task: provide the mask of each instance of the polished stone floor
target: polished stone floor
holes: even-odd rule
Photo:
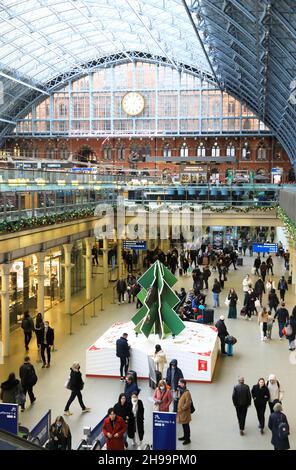
[[[240,436],[234,407],[231,399],[233,386],[237,381],[238,376],[243,375],[247,384],[251,386],[256,383],[259,377],[267,377],[271,372],[276,374],[285,392],[283,405],[289,421],[291,431],[290,442],[292,450],[296,448],[296,412],[295,401],[296,377],[296,358],[290,356],[286,339],[280,342],[275,324],[271,341],[261,342],[257,318],[253,317],[251,322],[242,319],[226,320],[227,329],[239,340],[235,347],[233,357],[219,356],[213,382],[209,384],[189,384],[196,408],[191,425],[191,444],[186,448],[195,450],[210,449],[272,449],[270,442],[271,435],[267,428],[263,436],[259,432],[255,409],[252,404],[247,416],[245,436]],[[86,326],[80,326],[82,319],[80,315],[76,317],[73,324],[74,335],[68,335],[69,321],[63,311],[63,303],[46,313],[46,317],[55,329],[56,339],[56,349],[52,357],[52,365],[50,369],[42,369],[41,364],[37,363],[37,348],[34,339],[31,344],[30,354],[39,378],[35,391],[37,398],[36,403],[21,414],[21,423],[31,428],[47,410],[51,408],[53,417],[62,413],[70,392],[63,387],[69,373],[69,368],[74,361],[79,361],[83,373],[85,362],[85,349],[96,340],[115,320],[128,321],[135,310],[135,304],[116,305],[112,303],[114,282],[104,293],[104,311],[100,312],[97,307],[97,317],[92,319],[88,313]],[[91,407],[91,413],[82,414],[78,402],[73,403],[71,409],[74,415],[66,418],[71,428],[73,439],[73,446],[76,447],[82,435],[83,426],[94,426],[104,415],[107,409],[115,403],[124,385],[117,379],[87,378],[85,382],[83,395],[86,405]],[[250,272],[254,259],[247,256],[244,260],[244,266],[235,271],[231,267],[228,279],[221,297],[221,307],[215,311],[215,320],[223,313],[227,316],[227,308],[224,301],[230,287],[235,287],[242,301],[242,279],[245,274]],[[1,382],[6,379],[7,374],[12,371],[17,373],[22,361],[24,353],[22,330],[17,330],[12,333],[12,354],[4,365],[0,365]],[[145,409],[145,443],[152,443],[152,403],[150,398],[152,393],[146,381],[140,382],[141,394]],[[274,258],[276,285],[280,275],[287,274],[284,268],[282,259]],[[290,286],[286,298],[290,312],[295,303],[294,287]],[[190,288],[192,284],[191,276],[180,278],[176,287]],[[93,292],[100,293],[102,286],[102,276],[97,274],[94,278]],[[84,291],[73,297],[73,310],[84,302]],[[213,302],[209,293],[207,302],[210,307]],[[210,277],[210,287],[215,274]],[[183,430],[178,429],[179,437]]]

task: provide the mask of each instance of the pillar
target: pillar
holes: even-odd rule
[[[38,269],[37,280],[38,284],[37,299],[37,312],[42,314],[43,317],[44,315],[44,281],[45,277],[44,270],[45,256],[45,252],[40,252],[36,254]]]
[[[4,357],[9,356],[10,350],[10,326],[9,303],[9,278],[10,270],[12,265],[8,263],[6,264],[2,264],[0,268],[1,278],[1,317],[2,339],[2,353]]]
[[[122,251],[122,239],[118,239],[117,237],[117,256],[118,274],[118,279],[120,279],[123,275],[123,268]]]
[[[85,239],[86,251],[86,255],[84,255],[85,261],[86,282],[86,300],[90,300],[92,297],[92,256],[93,238],[87,238]]]
[[[103,284],[104,288],[107,288],[109,284],[109,275],[108,256],[108,242],[107,238],[104,238],[103,241]]]
[[[65,244],[63,245],[64,253],[64,264],[62,264],[63,269],[64,267],[65,273],[65,313],[70,315],[71,311],[71,270],[73,266],[71,262],[71,252],[73,245],[74,244]]]

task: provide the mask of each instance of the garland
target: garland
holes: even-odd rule
[[[277,216],[283,223],[287,230],[288,230],[289,234],[294,241],[296,240],[296,224],[287,214],[281,207],[278,207],[277,212]]]
[[[208,210],[215,213],[221,213],[225,212],[232,211],[239,213],[247,213],[255,211],[256,212],[269,212],[274,210],[278,208],[278,204],[274,204],[270,206],[262,206],[264,207],[256,206],[252,206],[242,207],[232,206],[218,207],[214,207],[208,204],[203,206],[203,209]]]

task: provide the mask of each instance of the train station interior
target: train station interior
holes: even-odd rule
[[[113,450],[104,428],[109,409],[114,407],[125,388],[115,343],[119,336],[105,343],[99,338],[121,324],[145,355],[143,362],[137,360],[138,348],[131,346],[129,368],[137,374],[138,399],[144,406],[144,436],[128,422],[122,450],[173,450],[155,433],[154,412],[162,410],[153,398],[160,374],[153,350],[160,343],[166,356],[163,380],[172,358],[178,361],[195,407],[188,422],[182,422],[179,404],[184,392],[166,383],[172,402],[168,411],[177,419],[175,450],[273,450],[279,447],[270,415],[278,415],[271,406],[279,402],[289,425],[289,434],[283,439],[285,448],[296,449],[295,367],[296,303],[296,194],[295,187],[296,155],[296,7],[292,0],[40,0],[3,0],[0,5],[1,42],[0,63],[0,356],[1,413],[15,413],[16,430],[0,418],[0,449],[58,449],[55,418],[62,417],[71,442],[67,450]],[[272,375],[279,386],[279,397],[265,399],[265,423],[260,422],[252,387],[263,377],[268,391]],[[242,376],[252,393],[245,426],[239,424],[232,392]],[[82,389],[83,408],[75,397],[69,412],[66,405],[72,390],[67,379],[74,365],[79,363],[84,385]],[[33,387],[36,403],[26,391],[20,371],[27,355],[38,379]],[[218,322],[224,321],[229,336],[237,340],[232,347],[222,342]],[[196,332],[194,354],[184,339],[191,327]],[[7,381],[19,380],[22,390],[7,395]],[[229,303],[230,288],[236,291],[235,315]],[[288,316],[283,324],[276,312],[286,307]],[[219,305],[215,296],[215,278],[220,286]],[[214,335],[213,346],[203,347],[209,335]],[[45,324],[54,330],[54,340],[50,341]],[[250,308],[248,288],[254,294],[254,306]]]

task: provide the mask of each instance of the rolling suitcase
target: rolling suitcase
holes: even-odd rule
[[[243,259],[244,258],[241,257],[237,258],[237,266],[243,266]]]
[[[133,377],[133,381],[137,386],[137,375],[136,371],[132,370],[128,370],[128,371],[127,375],[131,375]]]
[[[214,310],[212,309],[206,309],[204,310],[203,319],[203,323],[206,324],[212,324],[214,321]]]
[[[153,389],[156,389],[157,386],[162,377],[160,371],[155,370],[156,382],[155,382],[153,378],[149,375],[149,387]]]

